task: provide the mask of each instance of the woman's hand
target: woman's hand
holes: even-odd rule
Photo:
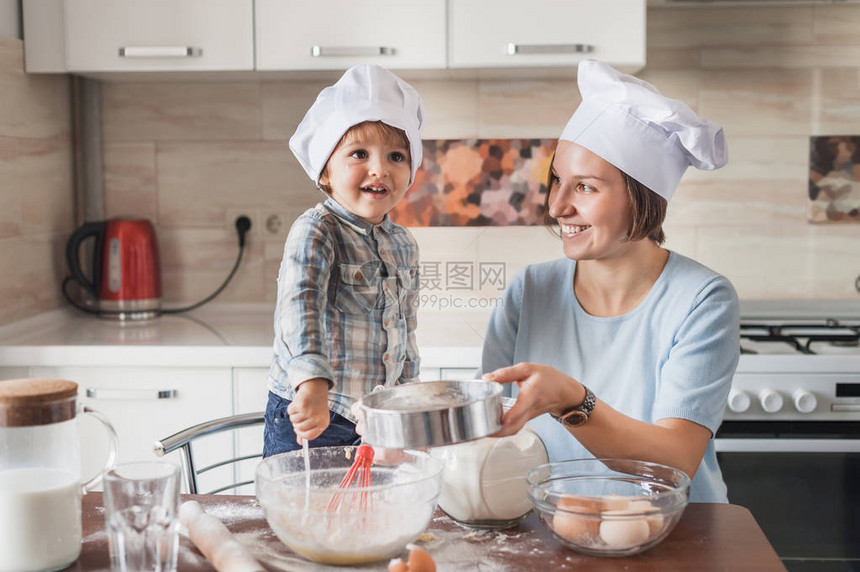
[[[677,418],[666,418],[650,423],[629,417],[615,410],[606,403],[599,401],[588,422],[575,430],[577,440],[596,457],[637,459],[660,463],[679,468],[693,478],[712,435],[708,429],[691,421]],[[484,375],[485,379],[502,383],[516,382],[519,388],[516,404],[503,416],[503,428],[494,436],[504,436],[516,433],[531,419],[547,412],[558,414],[570,407],[579,405],[585,399],[585,388],[578,381],[549,366],[529,363],[520,363]]]
[[[318,437],[329,426],[331,415],[328,406],[328,399],[329,381],[324,378],[313,378],[303,382],[298,386],[295,397],[287,408],[287,412],[296,434],[298,444],[302,445],[304,439],[312,440]]]
[[[578,381],[549,366],[525,362],[521,362],[510,367],[502,368],[483,375],[484,379],[501,383],[516,383],[520,390],[515,404],[503,415],[503,428],[495,435],[500,437],[515,434],[530,420],[544,413],[550,412],[557,414],[570,407],[583,402],[585,398],[585,389]]]

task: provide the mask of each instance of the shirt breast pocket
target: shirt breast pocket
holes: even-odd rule
[[[380,303],[380,270],[379,263],[370,262],[362,264],[339,264],[340,281],[336,295],[335,305],[341,312],[349,314],[367,314],[378,308]]]

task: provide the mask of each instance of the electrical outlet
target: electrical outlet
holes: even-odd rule
[[[237,238],[236,220],[241,216],[247,216],[251,221],[251,228],[246,234],[246,240],[251,237],[259,236],[260,215],[255,209],[241,208],[229,208],[226,210],[225,225],[225,230],[228,236],[232,239]]]
[[[259,216],[260,231],[265,240],[278,241],[284,241],[295,218],[304,211],[298,212],[293,212],[289,210],[273,209],[262,209]]]

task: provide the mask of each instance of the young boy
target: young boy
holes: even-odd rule
[[[418,284],[418,245],[407,229],[391,222],[387,214],[400,201],[412,183],[422,159],[423,106],[418,93],[404,81],[380,66],[360,65],[349,69],[335,84],[322,90],[290,140],[290,147],[309,176],[329,198],[302,214],[290,229],[279,274],[273,361],[268,376],[268,399],[264,437],[264,456],[298,449],[306,438],[312,447],[357,444],[360,440],[350,406],[376,386],[418,381],[419,359],[415,338]]]

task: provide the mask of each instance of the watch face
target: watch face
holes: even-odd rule
[[[560,420],[564,425],[574,427],[584,424],[588,420],[589,416],[585,412],[578,410],[574,410],[563,416]]]

